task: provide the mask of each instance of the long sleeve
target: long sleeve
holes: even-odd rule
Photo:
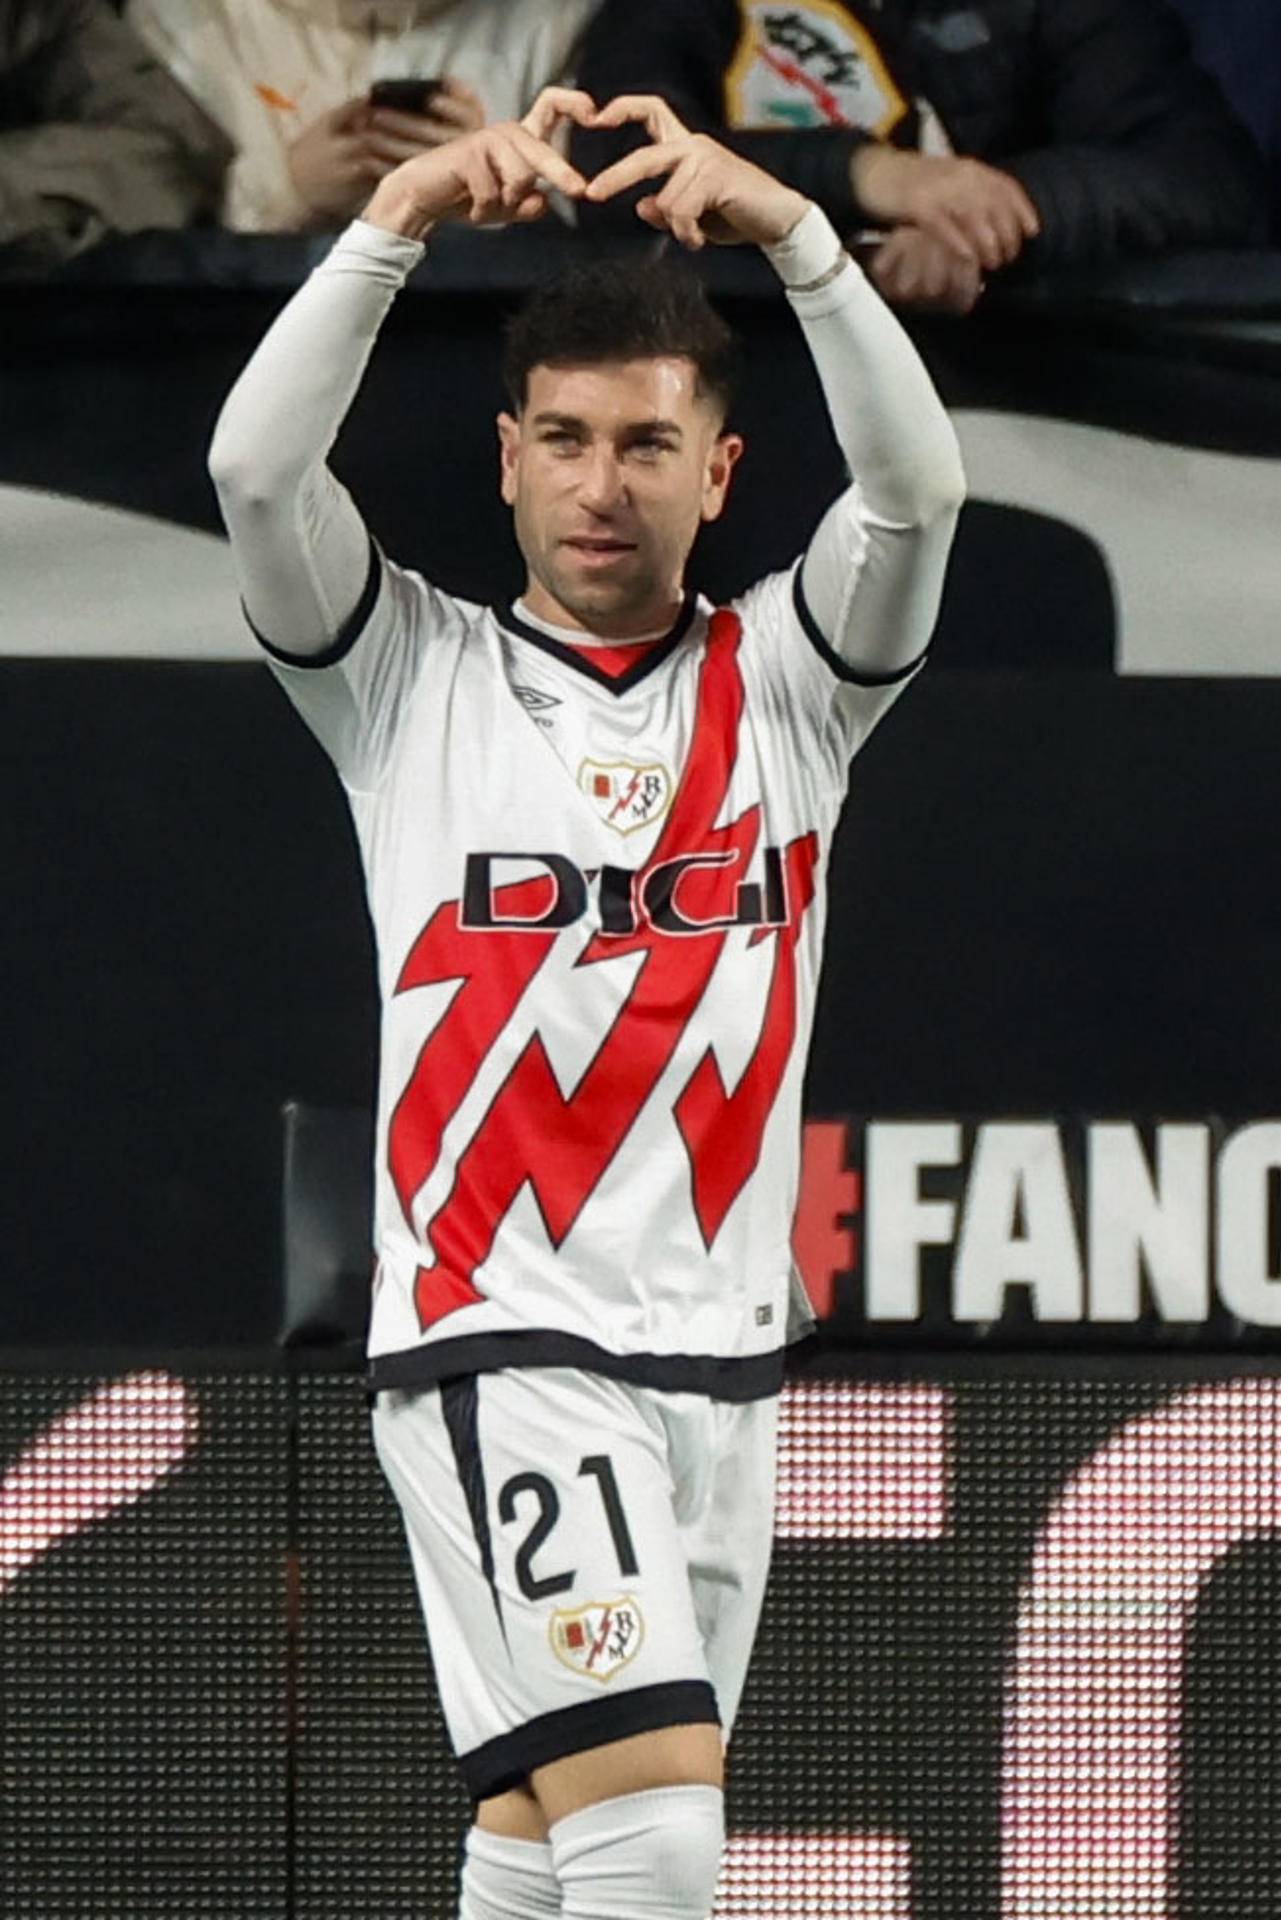
[[[909,337],[852,260],[842,253],[835,232],[820,210],[812,207],[783,245],[766,250],[801,324],[818,373],[838,444],[851,472],[851,484],[824,516],[803,559],[800,580],[806,609],[824,642],[844,664],[870,676],[891,676],[915,660],[927,645],[936,619],[947,558],[965,487],[956,435]]]
[[[381,324],[404,280],[423,253],[421,245],[356,220],[280,314],[230,393],[219,418],[208,460],[231,540],[246,610],[261,638],[282,652],[314,656],[332,646],[359,604],[369,578],[370,539],[355,505],[325,462],[359,385]]]

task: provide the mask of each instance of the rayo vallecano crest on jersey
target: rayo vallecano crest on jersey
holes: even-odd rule
[[[781,0],[739,0],[742,22],[741,40],[725,81],[726,118],[729,126],[743,128],[836,126],[858,128],[879,138],[886,138],[911,110],[909,101],[895,81],[873,35],[851,10],[833,0],[799,0],[799,4],[783,4]]]
[[[674,788],[673,776],[661,762],[599,761],[585,759],[579,767],[578,784],[607,824],[623,834],[651,825],[668,811]]]
[[[551,1644],[558,1658],[567,1665],[602,1682],[607,1682],[636,1656],[644,1636],[643,1620],[639,1607],[630,1595],[604,1603],[591,1603],[575,1610],[557,1611],[553,1616],[550,1631]]]

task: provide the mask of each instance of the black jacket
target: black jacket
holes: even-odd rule
[[[845,8],[873,34],[905,96],[931,102],[957,150],[1001,167],[1021,180],[1040,213],[1044,233],[1029,253],[1038,266],[1068,265],[1172,248],[1266,243],[1269,199],[1262,157],[1211,77],[1194,63],[1184,24],[1164,0],[850,0]],[[843,231],[862,223],[848,177],[853,150],[870,135],[824,125],[787,130],[726,128],[726,77],[742,38],[743,14],[735,0],[606,0],[587,37],[579,67],[579,82],[601,103],[624,91],[658,92],[695,128],[711,132],[820,203]],[[574,150],[590,172],[637,142],[581,133]],[[807,10],[781,4],[756,13],[794,39]],[[890,137],[912,144],[916,124],[909,114]]]

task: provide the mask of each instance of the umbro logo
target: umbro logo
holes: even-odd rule
[[[563,704],[562,700],[533,687],[523,686],[512,686],[512,692],[529,713],[540,713]]]

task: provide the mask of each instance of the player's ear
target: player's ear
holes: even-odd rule
[[[500,487],[502,500],[509,505],[514,504],[516,496],[516,473],[519,461],[521,433],[519,420],[508,412],[502,412],[496,417],[500,446]]]
[[[701,516],[704,522],[713,521],[719,517],[723,509],[733,471],[744,450],[744,441],[741,435],[721,432],[715,439],[709,451],[705,473]]]

